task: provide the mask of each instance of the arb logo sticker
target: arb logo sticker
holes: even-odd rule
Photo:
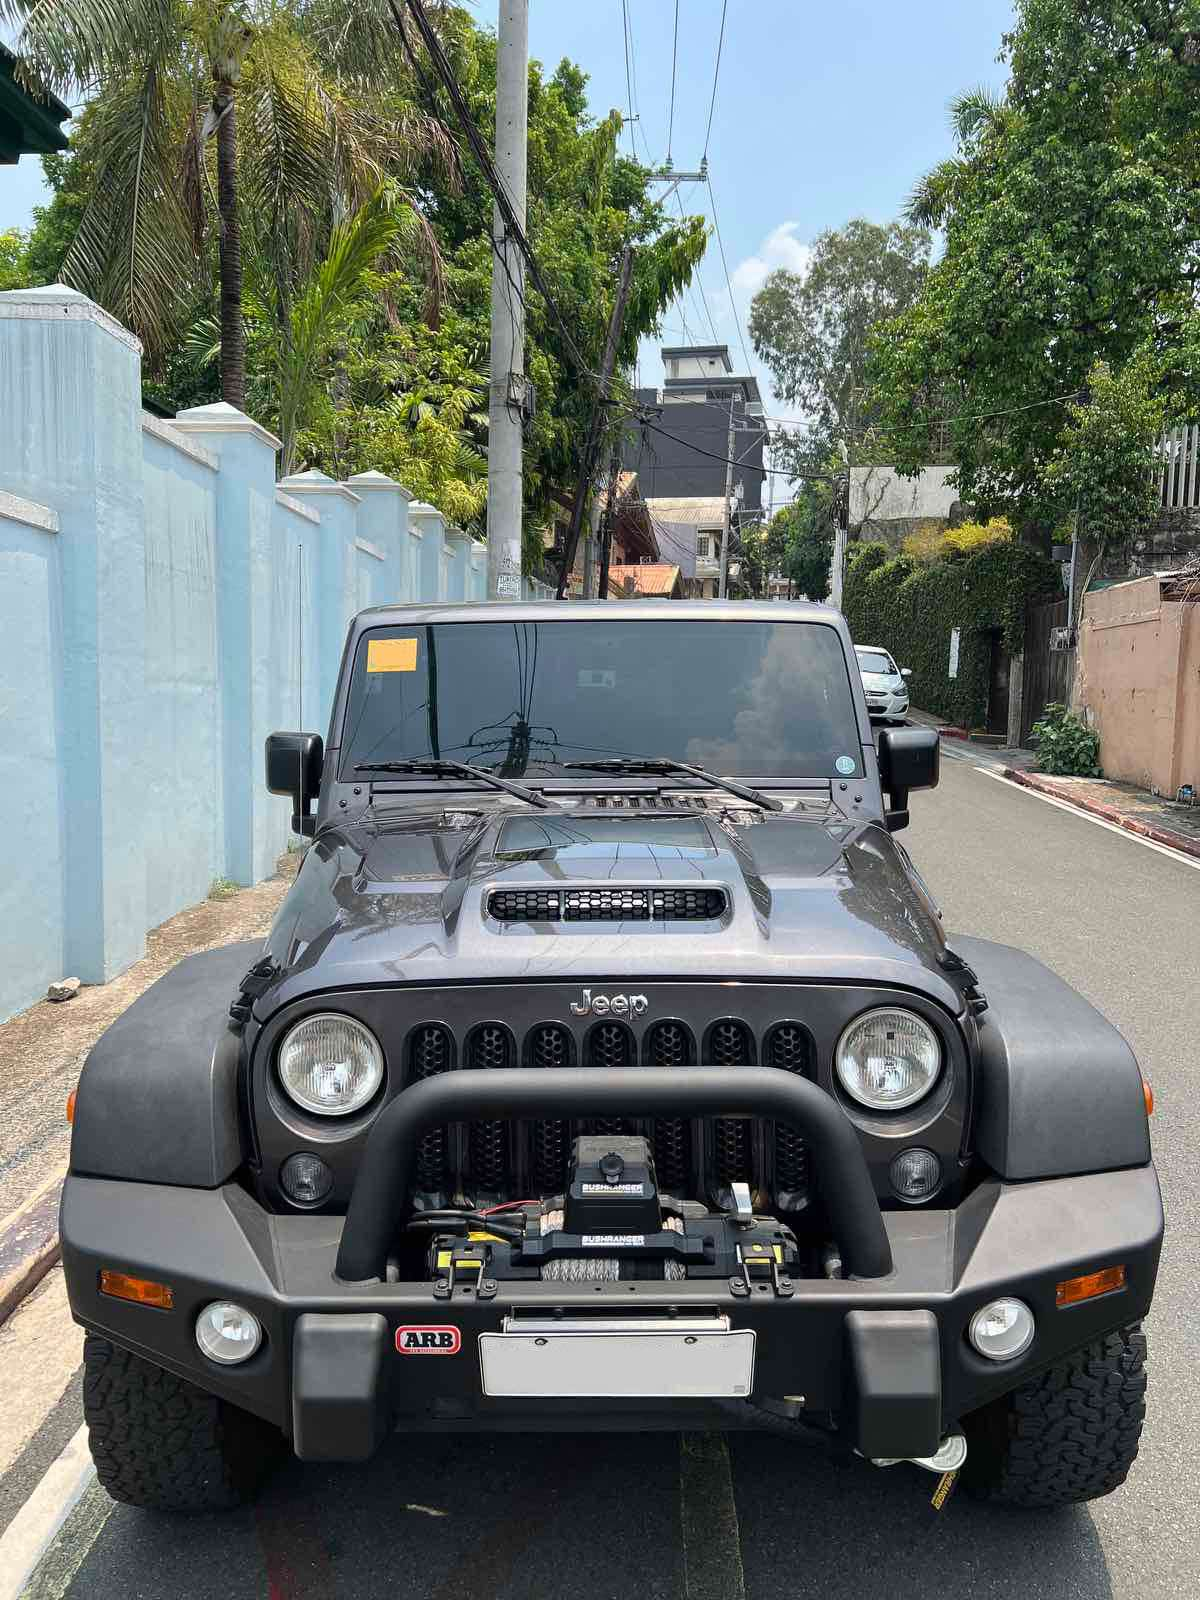
[[[461,1335],[458,1327],[447,1325],[405,1325],[397,1329],[395,1338],[396,1350],[403,1355],[436,1355],[447,1356],[457,1354],[461,1347]]]

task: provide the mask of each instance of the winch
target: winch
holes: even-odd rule
[[[774,1218],[754,1215],[745,1184],[732,1186],[733,1212],[712,1212],[698,1202],[659,1195],[651,1143],[640,1135],[582,1135],[573,1140],[565,1193],[539,1201],[516,1202],[480,1211],[441,1211],[420,1215],[415,1225],[435,1233],[427,1264],[437,1294],[443,1298],[468,1289],[486,1297],[495,1293],[497,1281],[523,1279],[576,1282],[631,1280],[727,1279],[735,1293],[749,1295],[758,1283],[780,1296],[790,1296],[800,1257],[794,1233]]]

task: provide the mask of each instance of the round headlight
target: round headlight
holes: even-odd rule
[[[848,1026],[838,1043],[835,1061],[837,1075],[845,1091],[860,1104],[875,1110],[894,1110],[906,1107],[923,1098],[936,1083],[941,1068],[941,1047],[936,1033],[919,1015],[902,1009],[878,1009],[865,1013]]]
[[[359,1109],[371,1100],[382,1082],[384,1067],[382,1049],[368,1028],[346,1015],[329,1013],[306,1017],[286,1034],[279,1049],[278,1066],[280,1081],[287,1094],[303,1109],[321,1115],[342,1115]]]

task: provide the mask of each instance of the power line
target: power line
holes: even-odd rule
[[[706,450],[695,444],[690,440],[672,433],[653,422],[639,408],[629,408],[631,415],[635,415],[641,427],[646,428],[690,449],[694,453],[724,464],[747,466],[745,460]],[[807,472],[790,472],[774,468],[752,466],[747,470],[798,481],[821,481],[836,482],[844,480],[845,473],[838,474]]]
[[[718,220],[715,202],[715,196],[709,175],[707,183],[714,227],[718,243],[722,265],[725,277],[729,300],[743,355],[747,372],[752,372],[752,365],[747,349],[733,294],[731,281]]]
[[[675,105],[677,57],[679,10],[679,0],[675,0],[670,104],[666,162],[670,167],[672,160],[673,125]]]
[[[702,164],[706,162],[711,132],[722,52],[728,0],[723,0],[719,36],[710,102],[702,160]]]
[[[703,315],[707,320],[714,344],[720,343],[706,295],[703,290],[702,283],[697,290],[696,283],[689,280],[688,288],[693,297],[693,304],[697,304],[697,294],[699,298],[699,304]],[[686,215],[679,189],[675,188],[675,195],[681,219],[686,221]]]
[[[622,13],[627,93],[627,105],[629,120],[631,150],[635,160],[637,159],[636,126],[634,115],[634,104],[632,82],[630,24],[627,0],[622,0]]]

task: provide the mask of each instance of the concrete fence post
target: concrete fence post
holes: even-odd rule
[[[318,702],[311,720],[314,727],[323,730],[328,723],[349,621],[359,608],[356,542],[360,499],[357,493],[317,469],[291,475],[279,482],[280,490],[302,502],[312,504],[321,514],[318,557],[313,569],[318,659]]]
[[[357,474],[347,480],[345,486],[359,496],[361,503],[358,513],[359,592],[362,605],[403,602],[412,596],[411,553],[408,525],[408,506],[414,498],[412,492],[386,474],[370,471]]]
[[[48,887],[61,867],[63,969],[89,982],[105,982],[143,954],[146,919],[146,890],[141,810],[145,802],[142,709],[145,681],[144,535],[139,343],[89,299],[61,285],[0,294],[0,489],[46,506],[57,515],[56,570],[48,603],[56,611],[62,663],[28,661],[29,678],[61,672],[56,718],[59,784],[57,857],[43,863],[42,880]],[[21,603],[21,586],[6,584],[0,595],[0,626],[7,627],[5,605]]]
[[[428,604],[444,598],[445,584],[445,567],[444,518],[436,508],[425,502],[414,501],[409,507],[409,526],[419,537],[418,555],[414,563],[414,587],[410,599]]]
[[[224,401],[179,412],[174,425],[184,436],[196,436],[218,459],[216,514],[217,622],[223,756],[226,876],[241,884],[251,884],[273,871],[271,818],[277,805],[264,786],[264,742],[268,727],[268,700],[274,663],[271,607],[272,517],[275,501],[275,458],[281,441],[247,416]]]

